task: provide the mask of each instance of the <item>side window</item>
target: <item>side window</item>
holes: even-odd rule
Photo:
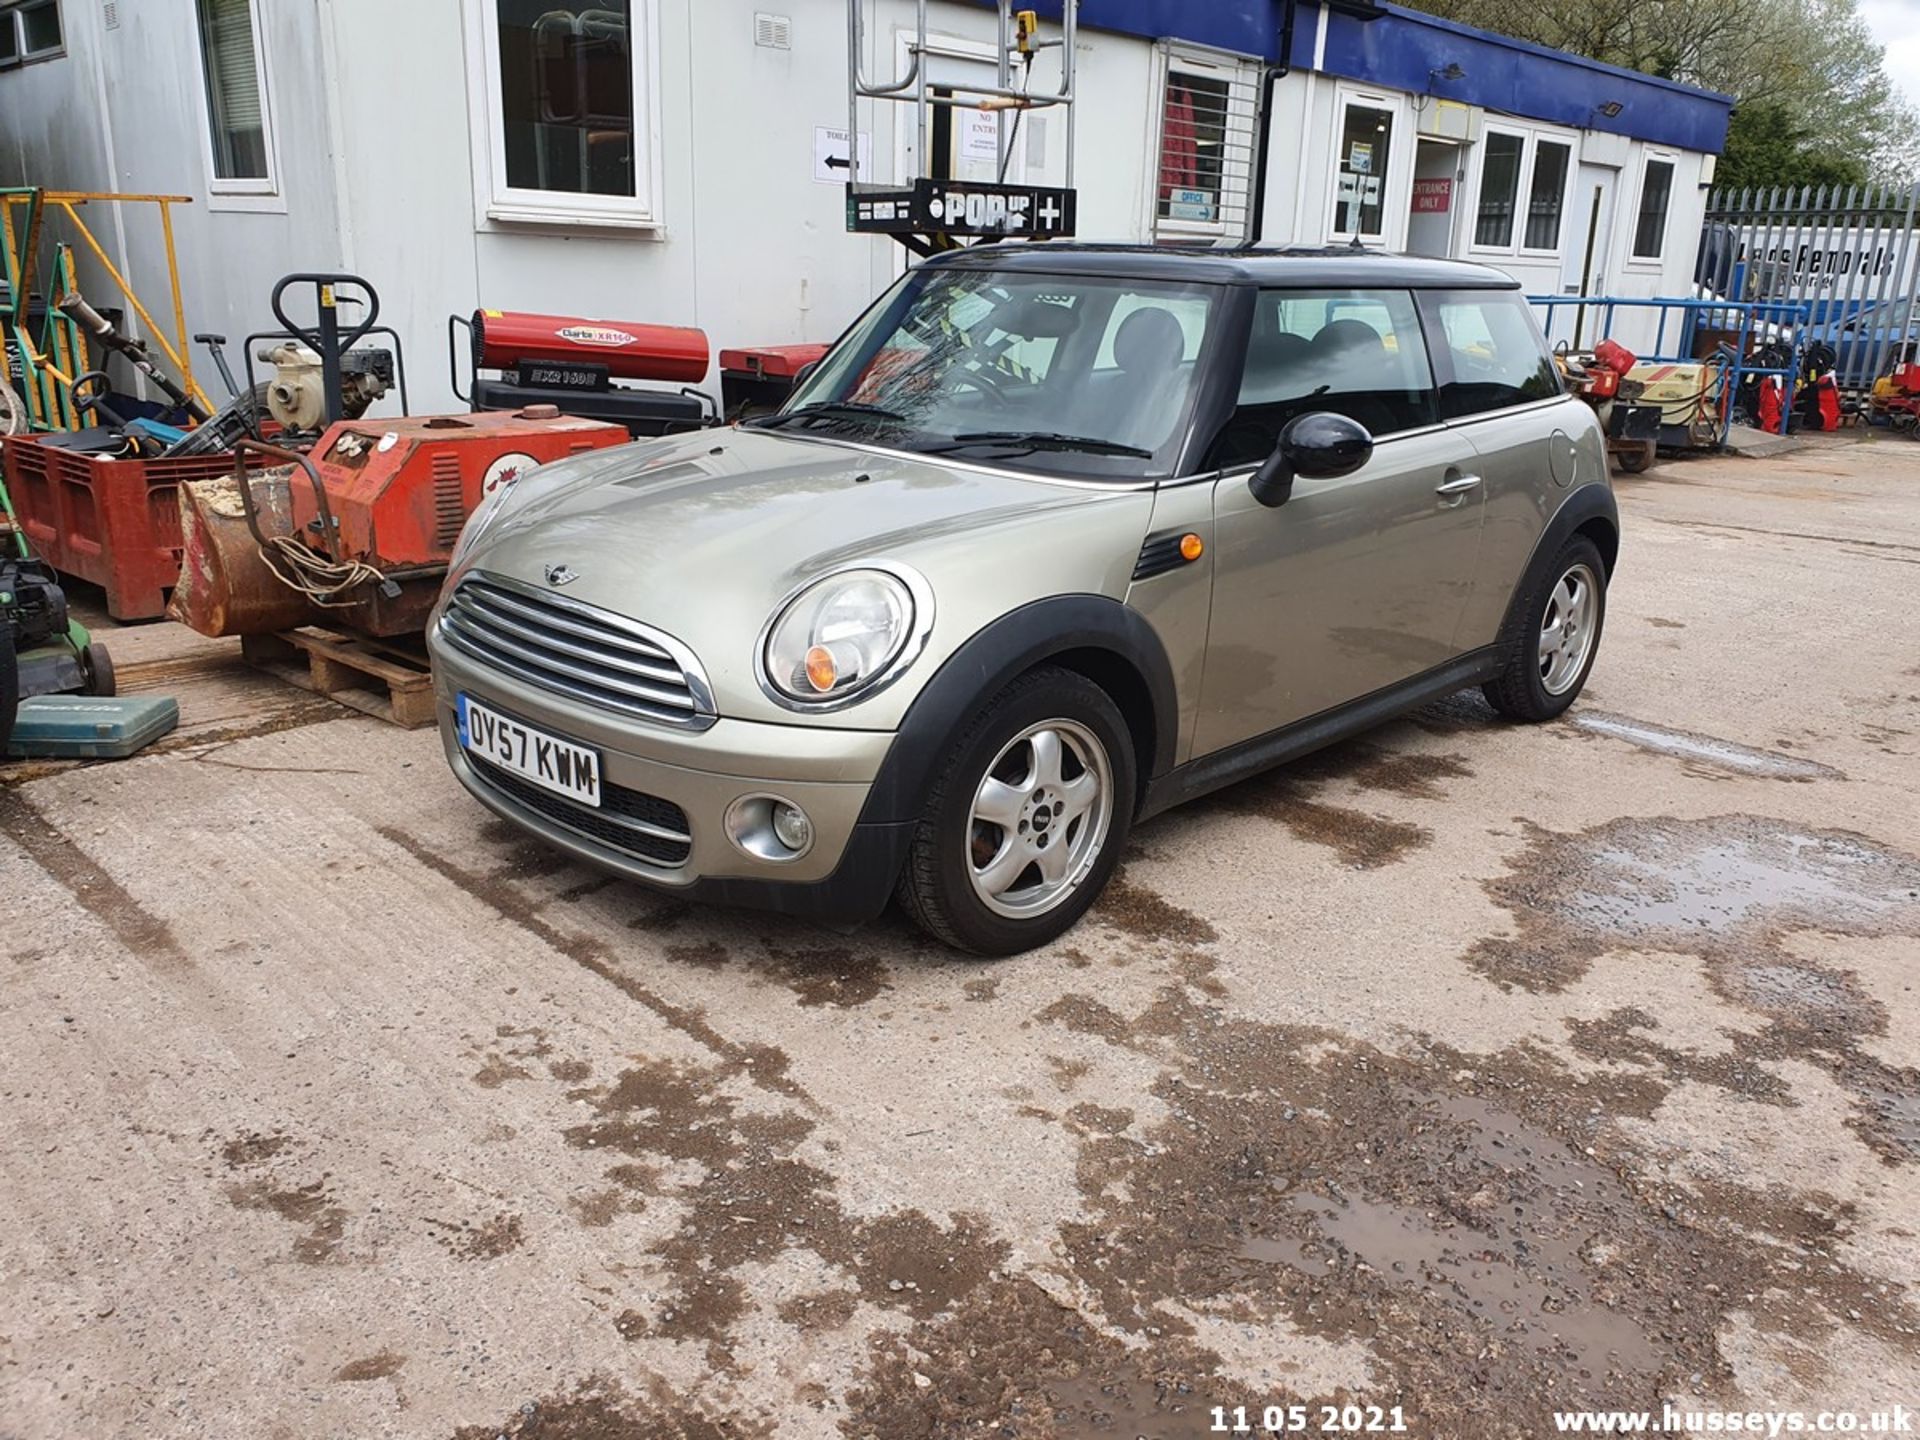
[[[1444,419],[1457,419],[1548,398],[1562,393],[1561,381],[1529,307],[1516,290],[1431,292],[1426,297],[1428,332],[1440,376],[1439,409]]]
[[[1258,296],[1237,408],[1214,445],[1210,465],[1224,467],[1258,462],[1270,454],[1284,426],[1299,415],[1325,410],[1354,418],[1378,438],[1434,422],[1437,417],[1433,381],[1416,306],[1409,291],[1265,290]]]

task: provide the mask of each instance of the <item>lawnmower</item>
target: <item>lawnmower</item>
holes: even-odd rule
[[[115,692],[115,676],[110,656],[70,614],[67,599],[53,568],[33,555],[17,522],[4,481],[0,481],[0,666],[0,756],[5,753],[20,702],[28,697],[73,693],[111,697]]]

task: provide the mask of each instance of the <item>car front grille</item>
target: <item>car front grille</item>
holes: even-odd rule
[[[711,692],[697,661],[682,644],[648,626],[601,609],[491,576],[473,575],[461,583],[445,607],[438,627],[442,640],[461,653],[533,685],[618,712],[688,729],[705,729],[715,721]]]
[[[576,803],[508,773],[468,752],[465,760],[482,783],[558,825],[594,840],[606,847],[670,869],[685,864],[691,852],[691,838],[687,816],[680,807],[668,801],[610,783],[602,785],[602,806],[597,809]]]

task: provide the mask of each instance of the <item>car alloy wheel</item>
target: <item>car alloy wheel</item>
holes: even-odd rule
[[[1565,571],[1549,593],[1538,640],[1538,656],[1542,688],[1552,697],[1566,693],[1582,677],[1598,631],[1598,580],[1586,563],[1576,563]]]
[[[1097,863],[1112,825],[1114,789],[1111,764],[1105,748],[1091,730],[1074,720],[1050,719],[1027,727],[1005,744],[978,784],[968,814],[968,872],[976,897],[993,912],[1012,919],[1031,919],[1053,911],[1077,891]]]

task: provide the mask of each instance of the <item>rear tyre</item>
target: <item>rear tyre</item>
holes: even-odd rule
[[[1529,722],[1547,721],[1563,713],[1581,692],[1598,651],[1605,617],[1606,569],[1597,546],[1584,536],[1575,536],[1559,552],[1553,561],[1533,575],[1501,638],[1502,672],[1482,689],[1491,706],[1508,718]]]
[[[5,628],[0,628],[0,759],[4,759],[14,726],[18,703],[18,662],[11,633]]]
[[[1656,447],[1654,442],[1647,442],[1643,448],[1616,452],[1615,458],[1621,471],[1628,474],[1639,474],[1645,472],[1653,463],[1656,456]]]
[[[1009,956],[1047,943],[1075,924],[1107,885],[1130,830],[1136,787],[1136,762],[1128,726],[1109,695],[1076,672],[1048,666],[1023,675],[986,703],[963,732],[928,795],[897,891],[902,908],[927,932],[950,946],[985,957]]]
[[[80,658],[85,683],[83,693],[95,697],[114,697],[117,693],[117,681],[112,660],[104,645],[93,642],[83,649]]]

